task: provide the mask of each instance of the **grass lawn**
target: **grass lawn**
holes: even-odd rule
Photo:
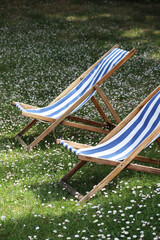
[[[116,43],[123,49],[130,50],[134,47],[137,51],[135,55],[115,73],[103,86],[103,90],[122,120],[132,110],[152,91],[160,84],[160,77],[159,73],[160,65],[160,3],[153,3],[136,1],[96,0],[92,1],[72,0],[48,0],[44,1],[32,0],[2,0],[0,8],[0,92],[1,99],[0,107],[0,240],[24,240],[89,239],[100,240],[137,239],[150,240],[160,239],[160,177],[156,175],[125,170],[87,203],[78,205],[76,200],[61,187],[58,182],[77,162],[76,157],[60,146],[54,143],[57,138],[69,139],[73,141],[95,145],[105,136],[103,135],[61,126],[57,127],[55,131],[50,134],[32,151],[28,153],[24,150],[14,137],[30,120],[21,116],[18,110],[10,105],[13,100],[39,106],[46,106],[63,90]],[[71,179],[71,185],[84,194],[89,190],[111,171],[112,167],[105,167],[88,163],[82,170]],[[99,114],[93,110],[93,106],[90,102],[75,114],[95,120],[101,119]],[[24,135],[24,140],[29,143],[46,127],[46,123],[40,123]],[[156,142],[155,143],[141,153],[145,156],[159,158],[160,151]]]

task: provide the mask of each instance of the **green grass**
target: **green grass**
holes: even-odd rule
[[[0,110],[0,240],[23,240],[36,239],[40,240],[71,239],[103,239],[107,240],[130,239],[160,239],[160,231],[159,227],[160,213],[159,209],[160,181],[159,176],[127,170],[123,172],[86,204],[78,205],[76,200],[61,187],[58,182],[77,161],[76,157],[62,147],[55,144],[57,137],[94,145],[105,136],[62,126],[57,127],[54,133],[49,134],[34,150],[28,153],[21,147],[14,137],[18,131],[26,125],[29,120],[19,115],[19,111],[11,106],[11,102],[15,100],[39,106],[45,106],[102,55],[116,43],[127,50],[135,47],[138,52],[103,85],[103,89],[117,112],[122,119],[133,109],[152,91],[159,85],[160,53],[159,47],[160,43],[160,4],[156,0],[153,4],[148,1],[96,1],[67,0],[43,1],[10,0],[2,2],[0,10],[0,44],[1,48],[0,61],[0,93],[1,97]],[[72,186],[84,194],[102,179],[113,168],[88,164],[70,180]],[[93,106],[89,103],[80,110],[77,115],[100,120],[99,114],[92,110]],[[47,126],[43,122],[35,126],[24,137],[24,141],[30,142]],[[160,152],[156,143],[149,148],[143,151],[142,155],[158,158]]]

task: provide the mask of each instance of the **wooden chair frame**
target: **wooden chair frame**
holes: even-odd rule
[[[95,132],[108,134],[115,125],[111,123],[111,122],[106,115],[98,102],[93,95],[91,99],[96,108],[99,112],[101,116],[105,123],[98,122],[73,116],[69,116],[73,111],[75,109],[91,94],[96,90],[111,113],[115,119],[118,124],[121,121],[119,117],[100,88],[100,85],[104,83],[118,68],[122,65],[137,51],[133,49],[124,57],[105,75],[78,100],[62,115],[57,119],[55,119],[25,112],[22,112],[22,115],[34,119],[30,123],[15,136],[21,144],[25,147],[27,151],[31,150],[34,147],[45,137],[52,131],[60,124],[68,126],[82,129]],[[31,144],[27,145],[21,137],[26,132],[33,126],[35,125],[38,120],[40,120],[51,123],[51,125],[38,136]],[[95,63],[77,79],[67,88],[55,99],[48,105],[50,105],[62,98],[66,94],[70,91],[100,62],[102,58],[109,54],[113,49],[118,47],[118,45],[115,45]],[[37,109],[38,107],[22,103],[18,103],[25,109]],[[16,104],[15,102],[12,102],[12,106]]]
[[[65,188],[65,189],[78,199],[80,204],[81,203],[87,201],[92,197],[100,190],[105,186],[125,168],[133,170],[139,171],[156,174],[160,175],[160,170],[159,168],[151,167],[143,165],[136,164],[132,164],[131,161],[135,160],[136,161],[144,162],[153,164],[157,164],[159,166],[160,162],[160,158],[159,160],[138,155],[151,141],[155,139],[155,138],[160,132],[160,125],[132,152],[125,160],[121,161],[113,161],[105,159],[92,157],[88,156],[80,155],[77,157],[79,161],[73,168],[73,169],[68,172],[60,181],[60,182]],[[112,171],[99,183],[88,193],[84,196],[83,196],[69,185],[66,181],[73,176],[81,167],[87,163],[88,162],[92,162],[106,165],[115,166],[114,170]],[[102,140],[99,144],[104,142],[108,140],[112,137],[122,129],[140,110],[160,89],[159,85],[144,101],[140,104],[122,121]],[[71,146],[77,149],[91,147],[89,146],[84,144],[80,144],[75,142],[65,141],[67,143]],[[157,140],[157,141],[160,146],[160,136]],[[57,143],[59,144],[61,140],[57,138]]]

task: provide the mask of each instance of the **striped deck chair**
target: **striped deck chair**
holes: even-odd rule
[[[107,184],[125,168],[140,171],[157,174],[160,174],[160,168],[136,164],[131,163],[132,160],[141,161],[153,164],[159,164],[160,159],[157,160],[137,155],[142,151],[142,150],[150,145],[153,141],[157,140],[157,141],[160,146],[160,86],[159,86],[139,105],[122,121],[95,147],[89,146],[82,144],[67,141],[58,139],[57,143],[62,145],[68,149],[75,154],[76,154],[78,159],[80,160],[76,166],[65,176],[60,181],[63,185],[70,193],[78,198],[80,202],[87,201]],[[88,193],[84,196],[83,196],[71,187],[66,181],[72,176],[88,161],[107,165],[115,166],[114,170],[110,173],[97,185]]]
[[[109,127],[113,128],[113,124],[111,122],[105,114],[103,110],[94,96],[95,92],[98,92],[100,96],[103,100],[112,114],[118,124],[120,119],[114,110],[106,97],[99,86],[109,77],[123,64],[135,53],[135,49],[133,49],[129,52],[118,48],[118,45],[116,45],[112,48],[85,72],[65,90],[54,100],[46,107],[41,108],[22,103],[16,102],[12,102],[12,105],[16,106],[20,110],[22,115],[33,119],[28,125],[15,136],[19,141],[28,151],[36,145],[47,135],[54,130],[57,125],[61,124],[69,126],[102,133],[109,133]],[[71,115],[85,104],[90,98],[101,115],[105,123],[101,123],[85,119]],[[47,122],[51,123],[49,127],[28,146],[22,139],[22,135],[32,127],[38,120]]]

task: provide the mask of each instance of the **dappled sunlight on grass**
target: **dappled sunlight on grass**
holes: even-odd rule
[[[99,14],[95,16],[95,17],[99,18],[98,17],[102,18],[100,17],[105,18],[110,18],[112,15],[109,13],[101,13],[103,14]]]
[[[155,34],[156,35],[160,35],[160,30],[156,30],[152,32]]]
[[[152,53],[152,55],[151,53],[149,57],[152,59],[159,60],[160,58],[160,53]]]
[[[88,17],[86,16],[70,16],[66,17],[66,20],[69,21],[84,21],[88,20]]]
[[[151,21],[158,21],[159,19],[159,17],[157,16],[150,15],[146,15],[145,19],[146,17],[146,20]]]
[[[134,29],[127,30],[125,31],[121,34],[123,38],[124,37],[128,37],[132,38],[141,37],[145,32],[145,30],[143,29],[138,28],[134,28]]]

